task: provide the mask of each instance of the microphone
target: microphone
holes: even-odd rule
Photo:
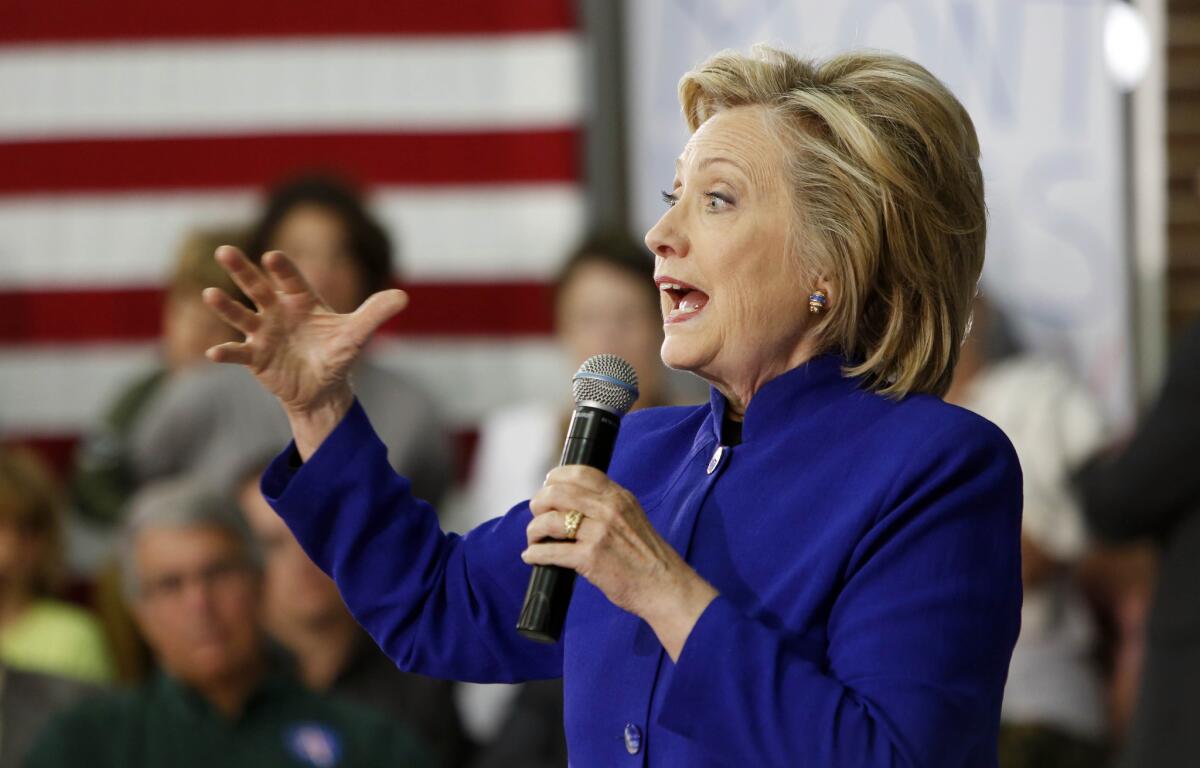
[[[609,354],[598,354],[587,359],[572,379],[572,388],[576,406],[570,424],[559,466],[581,464],[607,472],[621,420],[638,398],[637,375],[633,367],[620,357]],[[560,567],[539,565],[533,567],[522,609],[516,628],[520,634],[532,640],[547,643],[557,642],[560,637],[576,576],[574,571]]]

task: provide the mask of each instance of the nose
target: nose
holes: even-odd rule
[[[677,210],[681,207],[676,205],[666,210],[655,225],[647,233],[644,240],[647,247],[657,257],[666,258],[686,256],[688,243],[679,225]]]
[[[213,588],[211,584],[201,579],[189,580],[184,589],[183,601],[192,615],[207,616],[211,614],[213,603]]]

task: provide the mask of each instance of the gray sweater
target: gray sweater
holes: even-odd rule
[[[216,487],[232,489],[241,477],[279,452],[291,438],[289,425],[279,404],[242,366],[205,364],[168,380],[146,406],[131,435],[132,464],[139,483],[184,472],[196,472],[212,480]],[[364,360],[351,372],[355,392],[388,450],[389,462],[398,472],[411,480],[415,494],[437,505],[453,479],[450,443],[432,399],[407,379]]]

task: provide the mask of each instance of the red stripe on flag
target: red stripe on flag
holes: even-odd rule
[[[57,476],[64,481],[69,478],[74,462],[74,454],[81,435],[73,433],[69,434],[37,435],[4,435],[3,444],[25,446],[37,453],[40,457]],[[456,480],[461,483],[465,482],[469,479],[479,438],[478,430],[474,428],[464,428],[455,431],[452,436],[455,473]]]
[[[39,345],[152,341],[160,334],[163,293],[157,288],[138,289],[27,291],[0,291],[0,345]],[[404,286],[412,298],[408,308],[382,328],[385,334],[406,337],[511,337],[548,335],[552,331],[551,286],[540,282],[507,282],[503,283],[418,283]]]
[[[67,435],[5,435],[2,445],[24,446],[35,452],[58,477],[65,480],[68,476],[72,465],[75,448],[80,438],[76,433]]]
[[[54,193],[215,188],[260,187],[301,171],[328,170],[366,184],[434,185],[488,183],[567,182],[579,179],[578,133],[572,129],[458,133],[359,133],[34,141],[0,142],[0,194]]]
[[[573,4],[566,0],[522,0],[513,3],[490,0],[457,0],[439,3],[415,2],[378,2],[374,0],[340,0],[334,4],[323,0],[219,0],[168,2],[157,0],[106,0],[102,3],[67,0],[6,0],[0,20],[0,43],[80,42],[210,38],[363,36],[370,35],[485,35],[569,30],[575,27]]]
[[[403,286],[411,298],[411,303],[402,313],[383,327],[383,332],[402,336],[436,337],[441,336],[481,336],[485,337],[544,336],[553,332],[552,287],[549,283],[528,281],[497,283],[420,283]]]
[[[8,291],[0,293],[0,305],[5,308],[0,314],[0,343],[15,344],[31,344],[150,340],[160,335],[163,291],[155,289],[106,291],[70,290],[48,291]]]

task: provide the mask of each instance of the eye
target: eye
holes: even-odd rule
[[[705,209],[715,212],[725,210],[733,206],[733,200],[723,193],[713,192],[705,193],[706,200]]]
[[[677,203],[678,199],[676,195],[665,190],[661,192],[663,202],[669,207],[673,207]]]
[[[175,575],[169,575],[149,582],[144,589],[145,594],[150,597],[169,596],[175,595],[181,592],[183,587],[183,580],[181,576]]]

